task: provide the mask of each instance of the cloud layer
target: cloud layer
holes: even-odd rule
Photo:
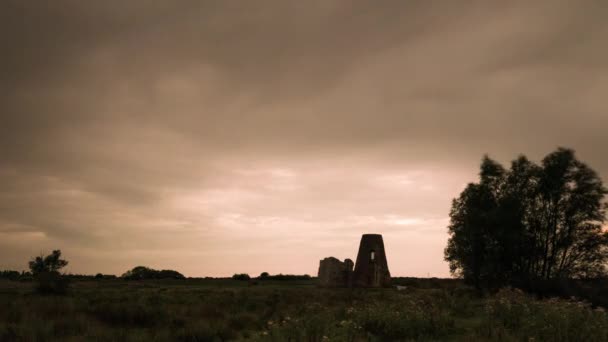
[[[229,275],[236,272],[315,273],[319,259],[330,255],[354,258],[361,233],[384,233],[391,272],[396,275],[448,276],[448,269],[442,259],[450,202],[476,174],[478,161],[485,152],[505,163],[521,152],[536,160],[560,145],[571,147],[607,180],[608,162],[604,149],[608,124],[608,21],[608,7],[603,1],[561,2],[511,2],[501,5],[474,1],[440,5],[422,1],[387,1],[377,5],[367,1],[253,2],[174,1],[86,2],[64,0],[32,3],[7,1],[0,12],[0,39],[4,44],[0,59],[2,119],[0,131],[0,268],[24,268],[28,258],[46,249],[61,248],[71,262],[69,271],[84,273],[120,273],[138,264],[177,269],[190,276]]]

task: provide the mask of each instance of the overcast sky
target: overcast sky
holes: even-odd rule
[[[505,164],[522,152],[536,161],[559,146],[574,148],[578,156],[608,180],[608,2],[604,1],[191,1],[31,1],[7,0],[0,4],[0,269],[26,269],[29,257],[60,248],[70,262],[69,273],[121,273],[137,265],[178,270],[188,276],[224,276],[236,273],[317,273],[319,259],[329,256],[355,259],[361,233],[383,233],[392,276],[450,276],[443,258],[451,200],[477,176],[479,162],[485,152]]]

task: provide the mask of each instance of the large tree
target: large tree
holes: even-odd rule
[[[452,273],[463,278],[477,287],[494,286],[544,279],[605,276],[608,257],[608,232],[602,231],[602,225],[605,221],[606,204],[602,201],[608,192],[597,173],[576,158],[572,150],[561,148],[546,156],[538,166],[522,155],[512,162],[510,169],[506,170],[498,163],[485,156],[482,162],[479,182],[470,184],[465,189],[453,202],[448,230],[450,235],[444,258],[449,262]]]

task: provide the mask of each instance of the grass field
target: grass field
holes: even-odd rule
[[[458,283],[409,282],[407,290],[383,289],[372,290],[356,289],[319,289],[310,281],[263,281],[254,286],[245,281],[196,279],[177,281],[124,281],[118,279],[74,282],[68,296],[44,296],[34,293],[33,284],[11,281],[0,281],[0,341],[221,341],[236,340],[283,341],[482,341],[489,340],[512,341],[608,341],[608,314],[602,310],[574,300],[537,300],[516,290],[503,290],[493,296],[479,297],[471,290]]]

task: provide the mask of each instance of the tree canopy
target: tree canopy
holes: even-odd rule
[[[61,250],[54,250],[52,253],[46,256],[42,255],[36,257],[32,259],[29,263],[29,267],[33,275],[37,275],[41,273],[58,273],[61,268],[67,266],[68,261],[61,259]]]
[[[29,261],[28,265],[37,284],[36,289],[39,293],[50,294],[64,294],[67,292],[69,285],[68,279],[61,274],[60,270],[68,265],[68,261],[61,259],[61,250],[53,250],[52,253],[46,256],[43,254],[34,258]]]
[[[449,237],[444,259],[449,262],[451,272],[477,287],[498,286],[506,284],[520,284],[540,279],[545,280],[564,278],[588,278],[606,275],[606,263],[608,259],[608,232],[602,230],[607,206],[603,199],[608,192],[596,172],[575,157],[574,150],[560,148],[545,157],[539,165],[522,156],[514,160],[508,169],[486,156],[481,163],[478,183],[470,183],[453,203],[450,214]]]
[[[181,273],[173,270],[156,270],[148,267],[142,266],[138,266],[124,273],[121,277],[127,280],[134,280],[157,279],[186,279]]]

